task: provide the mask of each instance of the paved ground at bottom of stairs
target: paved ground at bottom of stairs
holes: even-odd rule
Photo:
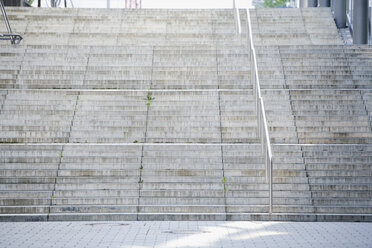
[[[8,222],[0,223],[0,247],[80,247],[131,247],[135,248],[154,247],[244,247],[294,247],[298,248],[307,247],[372,247],[372,223],[357,223],[285,222],[196,222],[189,221],[181,222],[161,221],[152,222],[49,222],[45,223],[29,222]]]

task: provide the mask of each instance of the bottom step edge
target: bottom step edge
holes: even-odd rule
[[[186,213],[105,213],[70,213],[68,214],[0,214],[0,222],[35,222],[58,221],[139,221],[276,221],[307,222],[372,222],[372,214],[325,214],[278,213],[271,214],[267,213]]]

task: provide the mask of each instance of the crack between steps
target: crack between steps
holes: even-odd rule
[[[5,103],[6,102],[9,91],[7,89],[5,95],[4,93],[4,98],[2,102],[1,101],[0,115],[2,114]]]
[[[289,99],[290,103],[291,111],[294,119],[295,133],[296,131],[297,141],[298,146],[299,144],[298,132],[297,125],[297,120],[294,114],[292,97],[291,96],[291,91],[288,86],[286,81],[286,77],[284,68],[283,61],[282,57],[281,50],[280,46],[278,46],[278,50],[280,58],[282,70],[283,77],[284,81],[284,85],[288,90]],[[312,212],[314,212],[315,208],[310,183],[309,179],[309,175],[305,161],[303,147],[300,145],[301,156],[303,165],[304,165],[307,184],[309,188],[311,204],[312,208]]]
[[[55,194],[56,190],[57,179],[59,176],[60,171],[60,167],[62,162],[64,150],[66,144],[65,142],[62,146],[61,151],[59,155],[60,159],[59,160],[56,174],[54,182],[54,185],[51,197],[50,202],[49,208],[47,216],[47,221],[49,221],[50,216],[51,212],[51,208],[53,205],[53,199],[55,198]],[[67,139],[67,143],[70,143],[72,128],[73,127],[76,114],[79,97],[80,95],[80,91],[78,91],[76,96],[74,109],[71,120],[69,130]],[[88,56],[87,63],[85,72],[84,77],[83,83],[84,85],[86,75],[89,58],[89,54]],[[90,50],[92,48],[89,48],[89,52]]]
[[[55,194],[56,190],[57,179],[59,176],[60,170],[60,166],[62,162],[64,150],[66,144],[65,142],[62,146],[61,151],[59,155],[60,158],[58,164],[57,171],[55,176],[54,185],[51,197],[50,202],[49,208],[47,216],[47,221],[49,221],[50,214],[51,212],[51,208],[53,205],[53,199],[55,198]],[[74,122],[76,114],[78,102],[80,94],[80,92],[78,92],[75,102],[74,110],[71,121],[67,139],[67,144],[70,143],[70,140],[72,129]]]
[[[77,94],[75,102],[74,110],[71,121],[70,126],[69,132],[68,135],[67,143],[70,143],[71,142],[70,138],[71,139],[72,128],[74,124],[76,114],[77,110],[78,103],[80,94],[80,92],[77,92]]]
[[[351,80],[352,80],[354,87],[354,89],[358,91],[360,96],[360,100],[362,101],[364,106],[364,110],[366,113],[369,126],[371,133],[372,131],[372,121],[370,118],[370,114],[368,109],[367,106],[366,102],[363,96],[362,92],[357,86],[354,79],[353,78],[354,75],[352,70],[351,67],[349,59],[346,54],[345,51],[345,45],[343,45],[342,48],[343,55],[344,57],[343,59],[346,61],[349,72],[352,78]]]
[[[223,147],[224,146],[220,145],[221,153],[221,157],[222,173],[223,179],[222,177],[223,187],[224,196],[225,216],[225,220],[227,220],[227,208],[226,191],[227,187],[226,185],[226,181],[224,167],[224,162]],[[219,116],[220,142],[222,145],[223,141],[222,126],[221,105],[221,98],[220,93],[218,90],[218,108]],[[216,55],[216,66],[217,82],[217,86],[219,90],[219,70],[218,71],[219,66],[218,62],[218,58],[217,45],[216,47],[215,53]]]
[[[302,8],[300,8],[300,12],[302,21],[304,28],[305,33],[308,37],[311,45],[313,45],[313,43],[310,35],[307,29],[307,28],[304,18],[302,10]]]
[[[55,177],[53,189],[52,194],[50,200],[49,209],[48,207],[47,221],[49,221],[50,216],[51,212],[51,208],[53,205],[53,199],[55,198],[55,194],[56,190],[57,179],[59,175],[60,167],[62,162],[64,149],[65,148],[65,144],[63,144],[61,148],[61,153],[60,151],[58,165]]]
[[[143,169],[144,146],[144,142],[145,144],[147,141],[147,137],[149,113],[150,109],[151,103],[151,101],[149,101],[150,104],[147,105],[146,110],[146,115],[145,128],[144,139],[143,143],[141,147],[141,153],[140,166],[139,171],[140,169],[138,185],[139,183],[138,192],[138,198],[136,210],[137,214],[136,219],[139,220],[140,204],[141,192],[143,185],[142,173]],[[153,82],[153,77],[154,57],[154,52],[155,46],[153,46],[152,49],[152,56],[151,75],[150,85],[149,88],[148,93],[150,93],[152,88]]]
[[[30,24],[29,26],[30,22],[31,21],[27,21],[26,24],[25,31],[23,35],[26,36],[29,31],[29,29],[28,31]]]
[[[22,75],[25,59],[26,55],[28,52],[28,46],[26,46],[26,47],[23,54],[22,59],[20,66],[19,71],[16,77],[15,83],[13,84],[13,88],[16,89],[17,89],[16,87],[19,82],[19,77],[21,73]]]
[[[301,155],[302,161],[304,165],[306,178],[309,189],[308,191],[310,192],[310,197],[312,209],[312,213],[316,213],[315,212],[316,207],[314,203],[313,192],[312,192],[309,178],[309,176],[310,178],[309,173],[307,169],[307,165],[305,160],[303,146],[300,145]]]
[[[297,126],[297,121],[296,117],[294,113],[293,107],[293,103],[291,95],[291,90],[290,90],[288,85],[287,85],[285,72],[283,62],[281,51],[281,49],[279,45],[278,47],[278,51],[280,59],[282,72],[284,82],[284,86],[287,90],[288,88],[288,93],[290,106],[293,117],[294,124],[296,136],[297,142],[298,145],[299,143],[298,131]]]
[[[76,19],[78,19],[80,10],[77,10],[75,15],[72,17],[74,17],[73,20],[73,28],[72,32],[67,34],[67,44],[65,45],[70,45],[71,39],[71,37],[74,33],[75,35],[76,27]]]
[[[87,56],[87,60],[86,64],[85,69],[83,80],[83,85],[86,85],[86,77],[88,72],[88,68],[90,60],[91,50],[92,52],[92,48],[90,45],[88,51]],[[79,93],[80,95],[80,91],[78,91]]]

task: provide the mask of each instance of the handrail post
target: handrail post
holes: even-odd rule
[[[269,213],[272,214],[273,197],[273,191],[272,174],[272,160],[270,159],[268,159],[269,173]],[[268,154],[265,155],[268,156]]]
[[[268,165],[269,159],[267,146],[264,147],[265,161],[265,168],[266,172],[265,175],[266,179],[266,183],[269,183],[269,170]]]
[[[254,98],[255,109],[255,113],[257,117],[257,136],[261,143],[261,152],[263,156],[264,160],[265,172],[265,180],[269,187],[269,214],[272,214],[273,210],[273,185],[272,174],[273,161],[272,156],[271,143],[269,135],[269,130],[268,126],[263,98],[261,92],[261,88],[259,79],[257,58],[257,54],[254,45],[251,22],[250,17],[250,13],[248,9],[246,9],[247,17],[247,30],[248,52],[250,58],[251,76],[251,80]],[[234,0],[233,4],[235,10],[235,0]]]
[[[257,101],[258,103],[257,94],[257,86],[255,80],[256,80],[255,73],[256,75],[255,71],[254,60],[253,55],[254,51],[255,50],[251,49],[250,61],[251,65],[251,80],[253,92],[254,99],[254,103],[255,107],[254,109],[256,116],[258,112],[258,110],[257,105],[258,107]]]
[[[263,126],[263,120],[262,111],[262,107],[260,107],[260,112],[259,117],[260,115],[260,122],[259,120],[260,125],[260,129],[261,133],[260,132],[261,142],[261,146],[262,146],[261,148],[262,154],[265,154],[265,134]]]
[[[261,116],[260,105],[258,104],[259,98],[258,100],[258,96],[255,92],[256,98],[256,109],[257,113],[256,114],[257,118],[258,132],[258,137],[260,140],[262,144],[262,138],[261,140],[262,133],[261,131],[262,127]]]

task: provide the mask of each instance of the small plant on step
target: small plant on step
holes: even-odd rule
[[[150,105],[150,101],[156,99],[152,97],[152,92],[148,92],[145,100],[147,101],[146,104],[148,107]]]
[[[62,152],[58,154],[60,157],[64,157],[63,156]]]
[[[138,140],[134,140],[133,144],[134,143],[138,143]]]
[[[143,170],[143,166],[141,164],[140,170],[142,171]]]
[[[222,182],[225,183],[226,182],[226,178],[224,177],[223,176]]]
[[[143,183],[143,180],[141,179],[140,178],[139,183]]]

